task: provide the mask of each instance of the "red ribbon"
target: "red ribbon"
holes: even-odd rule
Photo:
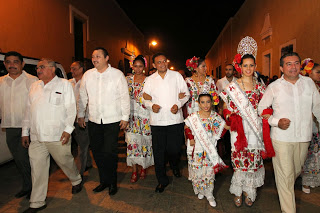
[[[241,116],[236,114],[231,114],[229,120],[230,118],[231,124],[231,131],[235,131],[238,133],[237,138],[237,139],[234,145],[235,145],[236,151],[243,151],[248,145],[246,137],[244,132],[242,120]]]

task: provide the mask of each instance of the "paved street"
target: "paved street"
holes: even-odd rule
[[[265,161],[266,172],[265,185],[258,190],[258,198],[251,208],[244,206],[236,208],[233,203],[233,196],[228,191],[232,174],[232,168],[228,169],[216,177],[214,195],[217,202],[217,207],[213,208],[209,205],[206,199],[200,200],[194,195],[191,183],[187,179],[187,164],[185,155],[182,156],[182,171],[183,177],[179,178],[173,177],[172,172],[168,166],[168,174],[170,178],[170,184],[162,194],[156,194],[154,190],[157,184],[153,166],[148,171],[148,177],[144,180],[140,180],[135,184],[130,183],[131,171],[126,165],[125,143],[123,141],[123,136],[121,134],[119,144],[119,154],[120,160],[118,168],[118,181],[119,191],[115,196],[109,197],[107,190],[96,194],[91,190],[98,185],[98,171],[95,165],[92,169],[85,173],[85,181],[83,190],[79,194],[71,195],[71,183],[56,165],[52,162],[47,201],[48,207],[41,212],[46,213],[67,212],[65,213],[82,212],[86,213],[101,212],[226,212],[230,213],[235,212],[280,212],[280,208],[274,180],[272,165],[271,160]],[[12,213],[21,212],[27,208],[29,204],[26,198],[15,199],[14,194],[20,190],[20,177],[13,162],[10,162],[0,167],[0,212],[8,212]],[[297,207],[297,212],[320,212],[320,188],[311,189],[311,194],[304,194],[301,190],[301,178],[298,178],[295,188]]]

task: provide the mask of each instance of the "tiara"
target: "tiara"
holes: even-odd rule
[[[250,54],[254,56],[255,59],[256,57],[258,48],[257,43],[252,37],[247,36],[241,40],[238,45],[237,52],[237,53],[241,55],[242,58],[245,54]]]

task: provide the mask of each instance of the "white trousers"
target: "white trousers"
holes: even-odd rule
[[[287,213],[296,213],[296,208],[294,186],[296,178],[300,175],[303,166],[306,159],[308,150],[309,142],[284,142],[275,140],[271,140],[275,151],[275,157],[272,158],[273,165],[275,176],[276,185],[280,201],[281,211]]]
[[[30,201],[30,208],[39,208],[45,205],[45,200],[47,195],[49,175],[50,159],[50,154],[57,164],[62,170],[70,180],[73,186],[77,185],[82,182],[81,176],[78,171],[73,157],[71,153],[71,139],[67,144],[63,145],[61,141],[50,142],[46,142],[32,141],[29,147],[29,153],[31,169],[32,185],[32,191]]]

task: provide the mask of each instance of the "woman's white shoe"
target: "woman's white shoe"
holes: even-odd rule
[[[215,207],[216,207],[216,202],[214,198],[215,197],[211,197],[206,199],[209,201],[210,206]]]
[[[305,188],[303,185],[302,187],[302,191],[307,194],[310,194],[311,190],[310,192],[310,188]]]
[[[199,193],[198,195],[198,199],[201,200],[204,198],[204,195],[203,195]]]

